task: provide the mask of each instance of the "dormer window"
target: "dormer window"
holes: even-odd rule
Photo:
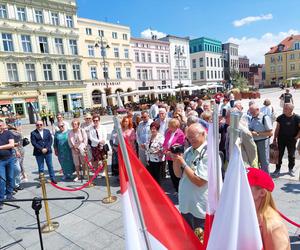
[[[278,46],[278,50],[279,52],[283,51],[284,47],[285,46],[281,44]]]
[[[296,42],[294,45],[294,49],[296,50],[300,50],[300,42]]]

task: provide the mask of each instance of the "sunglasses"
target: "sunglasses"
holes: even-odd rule
[[[95,122],[96,122],[100,121],[97,119],[92,120]]]
[[[36,124],[36,126],[43,126],[43,124]]]
[[[84,119],[90,120],[93,118],[86,118]]]

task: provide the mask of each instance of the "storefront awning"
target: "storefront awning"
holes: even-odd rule
[[[12,104],[12,100],[6,99],[8,100],[0,100],[0,105],[3,105]]]

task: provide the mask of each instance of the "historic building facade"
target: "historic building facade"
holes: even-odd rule
[[[243,57],[239,57],[239,71],[240,75],[248,80],[249,78],[249,70],[250,72],[249,63],[249,58],[246,56],[241,56]]]
[[[166,35],[168,36],[159,39],[159,40],[169,42],[170,49],[170,53],[171,81],[172,88],[187,86],[191,86],[191,70],[190,63],[189,42],[189,38],[187,37],[179,37],[170,35]]]
[[[300,35],[291,35],[283,40],[277,45],[271,48],[265,55],[266,85],[267,86],[273,85],[277,85],[285,81],[290,78],[300,78]]]
[[[239,46],[237,44],[231,43],[224,43],[226,44],[222,44],[222,48],[224,56],[224,77],[227,81],[232,79],[232,74],[239,72],[239,54],[238,50]]]
[[[136,86],[138,90],[163,89],[167,88],[171,88],[171,78],[170,57],[170,53],[169,42],[155,39],[131,38],[131,44],[132,52],[134,56],[134,63],[135,71],[134,75],[136,80]]]
[[[190,40],[190,51],[191,65],[192,79],[192,83],[198,85],[202,85],[212,83],[219,83],[223,81],[224,77],[224,60],[222,52],[222,45],[221,41],[204,37]]]
[[[116,24],[107,23],[83,18],[78,18],[80,53],[82,57],[82,65],[84,82],[87,86],[88,107],[93,107],[99,105],[106,106],[106,101],[105,94],[108,95],[118,92],[129,92],[135,89],[133,57],[130,47],[130,42],[131,36],[129,27]],[[127,97],[123,99],[127,102]]]
[[[34,112],[40,110],[43,106],[54,112],[65,112],[79,108],[84,108],[87,104],[87,99],[84,83],[82,79],[82,60],[79,54],[78,48],[79,34],[77,24],[77,17],[76,13],[77,9],[75,0],[62,0],[40,1],[36,0],[28,1],[16,0],[12,1],[6,0],[0,0],[0,33],[1,38],[0,45],[0,79],[1,85],[0,92],[1,96],[0,101],[0,114],[5,115],[10,111],[18,114],[27,121],[34,122]]]

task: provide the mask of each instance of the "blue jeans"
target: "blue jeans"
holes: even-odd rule
[[[38,166],[39,173],[44,173],[44,162],[46,161],[47,166],[50,177],[51,180],[55,180],[55,176],[53,167],[52,162],[52,153],[47,153],[49,154],[37,155],[36,157],[35,155]]]
[[[17,151],[13,150],[13,156],[15,159],[14,173],[15,187],[16,187],[20,186],[21,180],[20,176],[21,172],[21,169],[19,160],[16,156],[16,152]]]
[[[10,158],[4,160],[0,160],[0,201],[4,200],[5,194],[8,199],[12,197],[13,193],[14,185],[14,179],[15,163],[15,159],[14,157],[10,157]]]

